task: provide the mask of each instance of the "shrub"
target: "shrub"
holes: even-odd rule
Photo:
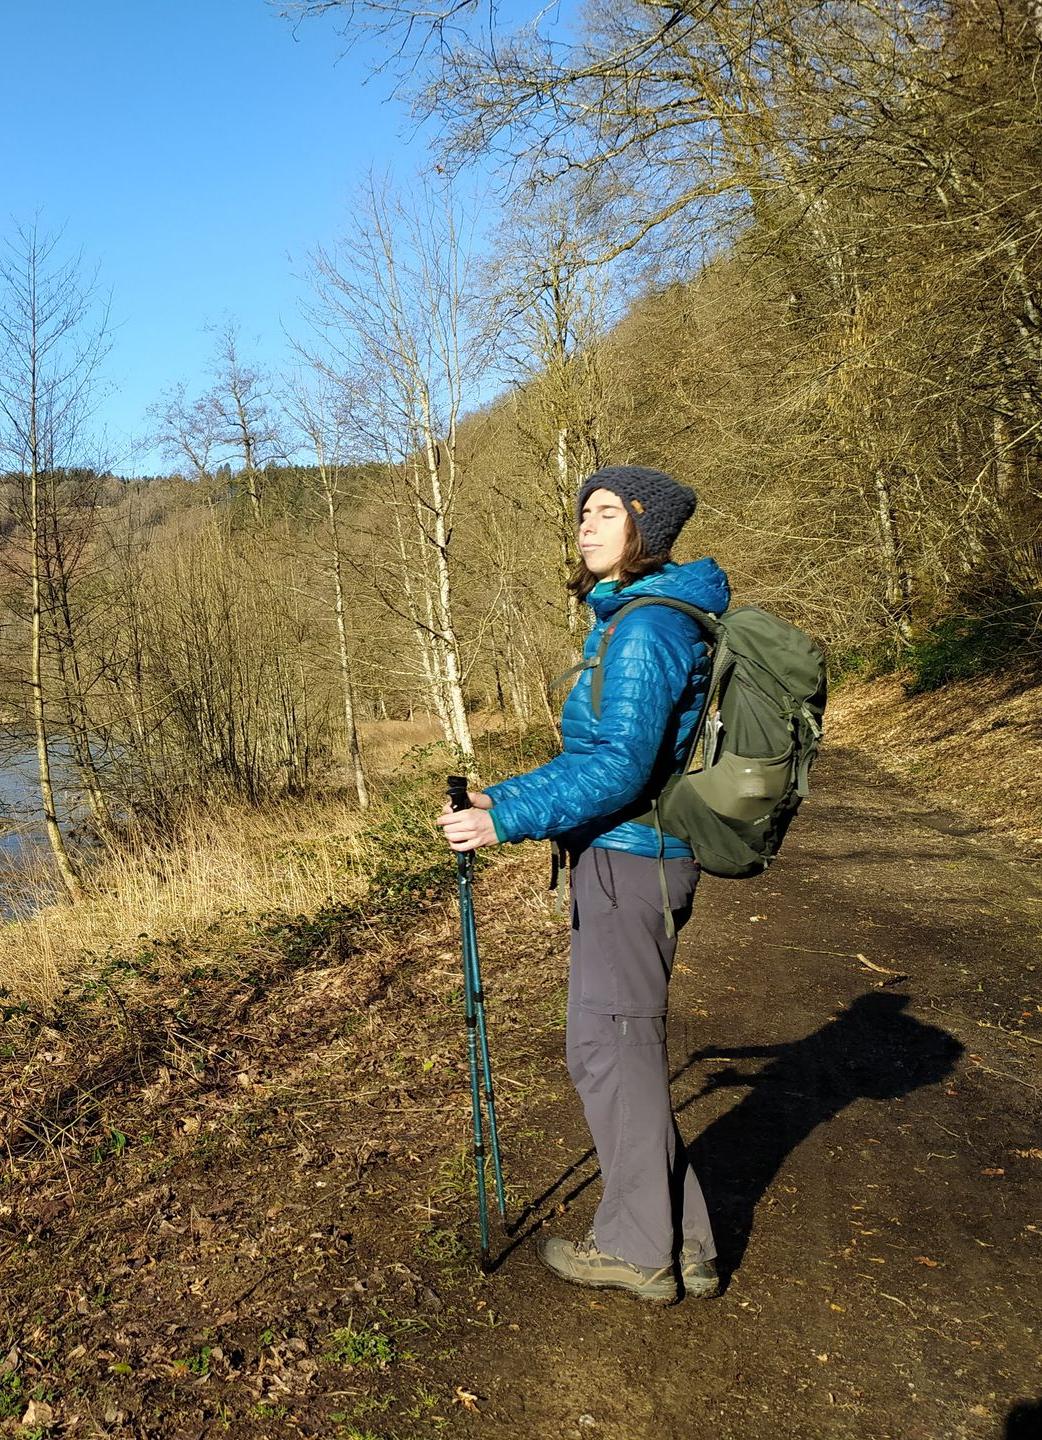
[[[909,646],[907,664],[912,676],[905,684],[905,694],[914,695],[935,690],[953,681],[964,680],[1002,668],[1019,651],[1026,650],[1030,635],[1025,622],[1025,606],[983,615],[962,614],[949,616],[937,622]]]

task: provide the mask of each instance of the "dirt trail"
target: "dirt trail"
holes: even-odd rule
[[[88,1165],[74,1149],[31,1153],[33,1187],[0,1206],[0,1281],[18,1382],[0,1375],[0,1433],[21,1434],[19,1402],[35,1390],[52,1418],[38,1433],[137,1438],[333,1436],[337,1440],[419,1440],[431,1436],[510,1436],[514,1440],[777,1440],[787,1436],[903,1440],[1019,1440],[1042,1434],[1042,966],[1040,865],[911,794],[896,798],[861,755],[831,750],[816,773],[816,792],[772,873],[753,883],[704,882],[682,942],[673,984],[670,1043],[680,1121],[704,1184],[730,1282],[721,1299],[650,1311],[617,1294],[574,1290],[544,1273],[530,1239],[543,1220],[579,1236],[596,1203],[596,1168],[563,1064],[565,925],[546,909],[543,848],[503,852],[478,878],[478,912],[513,1214],[532,1208],[491,1277],[480,1279],[465,1251],[474,1229],[464,1144],[468,1127],[453,908],[436,902],[395,936],[373,930],[362,958],[344,945],[263,985],[257,974],[230,989],[227,1033],[175,1105],[163,1071],[121,1092],[104,1125],[130,1137],[116,1173]],[[358,1349],[383,1334],[393,1349],[367,1357]]]
[[[895,799],[859,756],[832,753],[819,772],[817,793],[772,874],[753,884],[706,883],[682,943],[672,997],[670,1044],[681,1125],[705,1188],[731,1283],[722,1299],[647,1315],[622,1297],[579,1292],[542,1280],[529,1247],[517,1250],[494,1283],[502,1314],[523,1324],[497,1345],[496,1366],[505,1377],[527,1374],[527,1393],[492,1381],[492,1365],[477,1368],[475,1382],[493,1387],[511,1433],[520,1436],[700,1437],[867,1436],[905,1440],[1042,1435],[1042,1383],[1042,1078],[1041,889],[1038,865],[999,850],[949,813],[924,813],[916,796]],[[595,1203],[589,1159],[565,1185],[576,1196],[575,1234]],[[557,1107],[569,1156],[584,1143],[575,1107],[564,1100]]]

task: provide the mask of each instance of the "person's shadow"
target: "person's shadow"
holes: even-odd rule
[[[1042,1401],[1023,1401],[1016,1404],[1010,1411],[1006,1418],[1004,1434],[1006,1440],[1039,1440],[1042,1435]]]
[[[674,1083],[694,1067],[708,1060],[770,1057],[771,1063],[750,1074],[739,1074],[732,1064],[710,1075],[701,1089],[676,1106],[680,1115],[704,1094],[730,1086],[747,1086],[745,1098],[708,1126],[686,1151],[704,1189],[724,1274],[737,1268],[752,1232],[756,1207],[788,1155],[814,1130],[859,1098],[894,1099],[949,1076],[964,1046],[947,1032],[904,1014],[910,997],[899,993],[867,992],[816,1031],[802,1039],[771,1046],[707,1048],[694,1052],[670,1078]],[[526,1205],[507,1230],[510,1240],[492,1266],[497,1267],[545,1221],[545,1208],[552,1203],[570,1204],[598,1178],[599,1170],[583,1173],[594,1152],[590,1148]]]
[[[908,995],[872,992],[862,995],[816,1031],[800,1040],[768,1046],[709,1047],[694,1053],[682,1069],[716,1058],[743,1059],[770,1057],[770,1063],[748,1075],[728,1066],[711,1075],[701,1090],[681,1103],[680,1114],[701,1096],[721,1087],[748,1086],[745,1097],[706,1128],[686,1151],[703,1186],[720,1254],[721,1271],[729,1273],[739,1265],[754,1226],[756,1207],[785,1160],[816,1127],[832,1120],[848,1105],[861,1098],[888,1101],[948,1077],[964,1047],[949,1033],[907,1015]],[[886,1148],[880,1146],[880,1163],[886,1165]]]

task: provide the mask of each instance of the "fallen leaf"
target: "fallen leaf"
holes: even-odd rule
[[[845,1307],[842,1306],[834,1302],[830,1302],[829,1305],[830,1310],[841,1313],[845,1313]]]
[[[937,1261],[925,1255],[919,1255],[914,1257],[916,1262],[921,1264],[930,1268],[937,1268],[940,1262]]]
[[[48,1428],[53,1424],[54,1416],[52,1408],[44,1402],[37,1400],[31,1400],[21,1419],[22,1425],[27,1428],[39,1427]]]
[[[814,1357],[821,1363],[826,1363],[829,1361],[829,1357],[828,1353],[819,1353]]]
[[[980,1173],[982,1176],[995,1177],[1004,1176],[1004,1169],[1000,1167],[986,1167],[981,1169]]]
[[[476,1413],[478,1412],[477,1399],[477,1395],[464,1389],[463,1387],[457,1386],[455,1392],[453,1403],[461,1404],[465,1410]]]

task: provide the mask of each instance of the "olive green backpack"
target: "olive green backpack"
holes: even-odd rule
[[[653,776],[651,809],[628,818],[655,828],[659,838],[659,866],[667,933],[674,933],[663,862],[664,832],[687,841],[705,872],[726,878],[746,878],[763,872],[774,858],[809,786],[809,772],[819,748],[826,697],[825,661],[821,650],[799,629],[754,605],[735,608],[718,617],[677,598],[640,597],[622,607],[605,630],[595,655],[575,669],[593,668],[591,699],[594,716],[600,719],[604,657],[612,635],[624,615],[646,604],[666,605],[692,616],[708,633],[714,651],[704,708],[690,740],[683,769],[665,778]],[[701,743],[701,761],[694,764]]]

